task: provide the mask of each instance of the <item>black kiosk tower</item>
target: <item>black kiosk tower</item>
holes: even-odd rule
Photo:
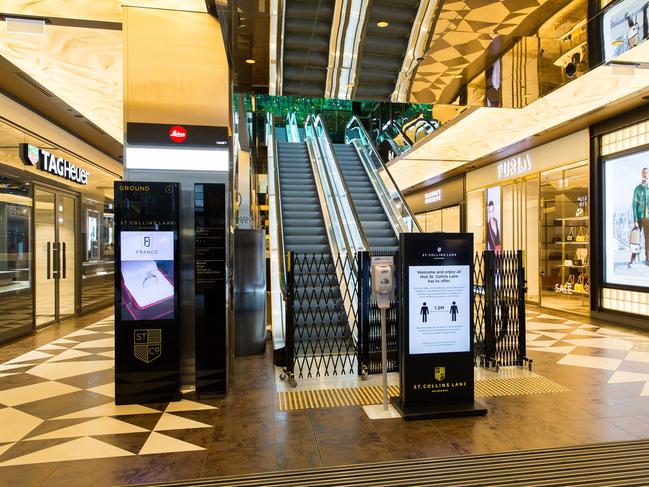
[[[474,401],[473,320],[473,234],[415,233],[402,233],[400,241],[401,326],[400,333],[400,396],[392,398],[393,405],[405,419],[419,419],[487,414],[485,409]]]
[[[180,399],[179,266],[178,230],[179,226],[179,183],[139,182],[115,182],[115,400],[117,404],[160,402]]]

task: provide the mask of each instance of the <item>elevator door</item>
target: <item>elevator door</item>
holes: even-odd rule
[[[76,308],[75,240],[76,208],[77,202],[74,196],[44,188],[36,187],[34,192],[35,208],[34,212],[35,232],[35,321],[37,327],[47,325],[73,315]]]

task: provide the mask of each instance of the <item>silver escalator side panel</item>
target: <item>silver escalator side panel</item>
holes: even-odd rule
[[[279,350],[285,348],[285,317],[286,313],[284,295],[284,249],[283,240],[281,200],[277,151],[272,114],[269,114],[267,128],[268,164],[269,224],[271,299],[271,315],[273,346],[274,350]]]

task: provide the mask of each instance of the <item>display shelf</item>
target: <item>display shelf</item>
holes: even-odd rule
[[[590,269],[590,266],[581,266],[571,265],[559,264],[555,264],[557,265],[553,265],[550,267],[555,267],[560,268],[558,267],[565,268],[584,269]]]
[[[580,217],[574,216],[576,217],[568,217],[560,218],[556,218],[553,220],[562,221],[587,221],[591,218],[588,216],[578,216]]]
[[[559,241],[553,243],[560,244],[568,245],[573,244],[588,245],[591,243],[588,241]]]

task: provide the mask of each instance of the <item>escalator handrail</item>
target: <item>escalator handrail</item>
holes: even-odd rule
[[[393,137],[389,136],[386,132],[389,127],[394,126],[406,143],[409,149],[414,145],[413,141],[408,137],[403,128],[397,121],[393,120],[389,120],[382,128],[379,137],[385,133],[388,138],[393,140]],[[401,152],[403,152],[408,149],[401,149]]]
[[[344,177],[337,157],[334,150],[324,120],[318,115],[310,116],[307,120],[311,119],[315,128],[318,124],[322,127],[322,131],[325,137],[325,142],[333,164],[338,177],[342,184],[344,190],[345,196],[349,202],[355,225],[360,236],[363,247],[368,250],[370,249],[369,242],[362,227],[361,220],[356,208],[351,199],[351,193]],[[320,143],[319,137],[316,137],[318,140],[319,145]],[[320,146],[321,150],[325,148]],[[307,124],[305,122],[305,129]]]
[[[270,154],[273,159],[274,171],[273,175],[275,188],[275,210],[278,229],[278,249],[279,257],[278,261],[280,269],[280,288],[283,296],[286,297],[286,282],[285,259],[285,251],[283,235],[282,213],[281,200],[281,191],[279,175],[279,162],[275,137],[275,127],[272,113],[268,113],[267,118],[267,143],[271,140],[270,149]]]
[[[288,135],[289,133],[287,129],[287,137],[289,140],[289,142],[297,143],[298,142],[302,142],[300,139],[297,121],[296,112],[289,112],[286,116],[286,127],[290,127],[291,136],[289,139]]]
[[[376,148],[372,142],[365,128],[360,120],[357,116],[353,115],[347,124],[345,133],[346,143],[350,143],[354,140],[347,140],[347,132],[352,125],[357,125],[367,142],[364,146],[369,147],[377,161],[381,164],[381,168],[375,168],[377,173],[383,171],[389,179],[395,190],[398,196],[399,201],[404,211],[411,220],[419,233],[423,231],[410,207],[401,192],[397,184],[389,170],[380,156]],[[385,185],[381,176],[378,173],[376,180],[380,182],[382,188],[389,197],[389,200],[395,200]],[[366,170],[370,170],[375,165],[367,163],[361,156],[361,160],[366,167]]]

